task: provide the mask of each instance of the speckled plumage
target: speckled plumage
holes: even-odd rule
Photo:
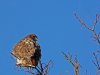
[[[34,67],[38,65],[38,61],[40,60],[41,56],[41,51],[40,47],[37,42],[37,36],[35,34],[31,34],[27,36],[16,44],[14,48],[13,47],[12,55],[16,57],[16,59],[17,63],[15,63],[19,66],[30,67]]]

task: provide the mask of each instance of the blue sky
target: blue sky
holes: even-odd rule
[[[92,63],[91,60],[93,59],[92,54],[93,51],[98,50],[99,50],[100,47],[99,46],[95,41],[93,41],[91,32],[87,32],[89,31],[85,29],[81,30],[81,25],[76,19],[73,14],[75,12],[84,19],[84,21],[90,25],[93,23],[95,16],[96,13],[100,13],[100,1],[98,0],[0,0],[0,43],[1,41],[0,48],[1,52],[0,53],[0,60],[1,58],[0,67],[0,74],[3,75],[28,75],[28,73],[26,73],[23,71],[18,71],[18,69],[19,68],[15,67],[15,61],[12,57],[10,53],[12,50],[14,45],[21,39],[27,35],[31,33],[35,33],[38,36],[39,40],[39,44],[41,45],[42,53],[42,62],[46,63],[47,62],[51,59],[52,59],[53,63],[52,67],[50,69],[50,75],[57,75],[61,74],[66,75],[66,71],[70,71],[70,75],[71,74],[73,73],[72,69],[73,70],[72,66],[67,62],[66,61],[61,53],[61,51],[65,51],[64,52],[68,51],[72,54],[74,55],[77,54],[79,60],[82,66],[80,71],[82,75],[83,75],[86,69],[87,69],[89,73],[95,74],[96,69]],[[100,22],[97,27],[98,32],[100,29]]]

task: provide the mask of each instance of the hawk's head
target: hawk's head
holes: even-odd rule
[[[38,38],[37,37],[35,34],[31,34],[27,36],[27,37],[32,39],[36,41],[37,41]]]

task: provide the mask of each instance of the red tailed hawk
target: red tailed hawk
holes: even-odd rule
[[[39,61],[41,57],[41,50],[39,44],[37,42],[37,36],[35,34],[31,34],[27,36],[18,42],[13,49],[14,50],[10,53],[16,58],[17,63],[16,64],[17,66],[30,67],[36,67],[37,66]]]

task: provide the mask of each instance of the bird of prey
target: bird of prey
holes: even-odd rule
[[[27,36],[18,42],[13,49],[14,50],[10,53],[16,58],[16,64],[17,66],[26,67],[36,67],[37,66],[39,61],[41,57],[41,50],[39,44],[37,42],[37,36],[35,34],[31,34]]]

